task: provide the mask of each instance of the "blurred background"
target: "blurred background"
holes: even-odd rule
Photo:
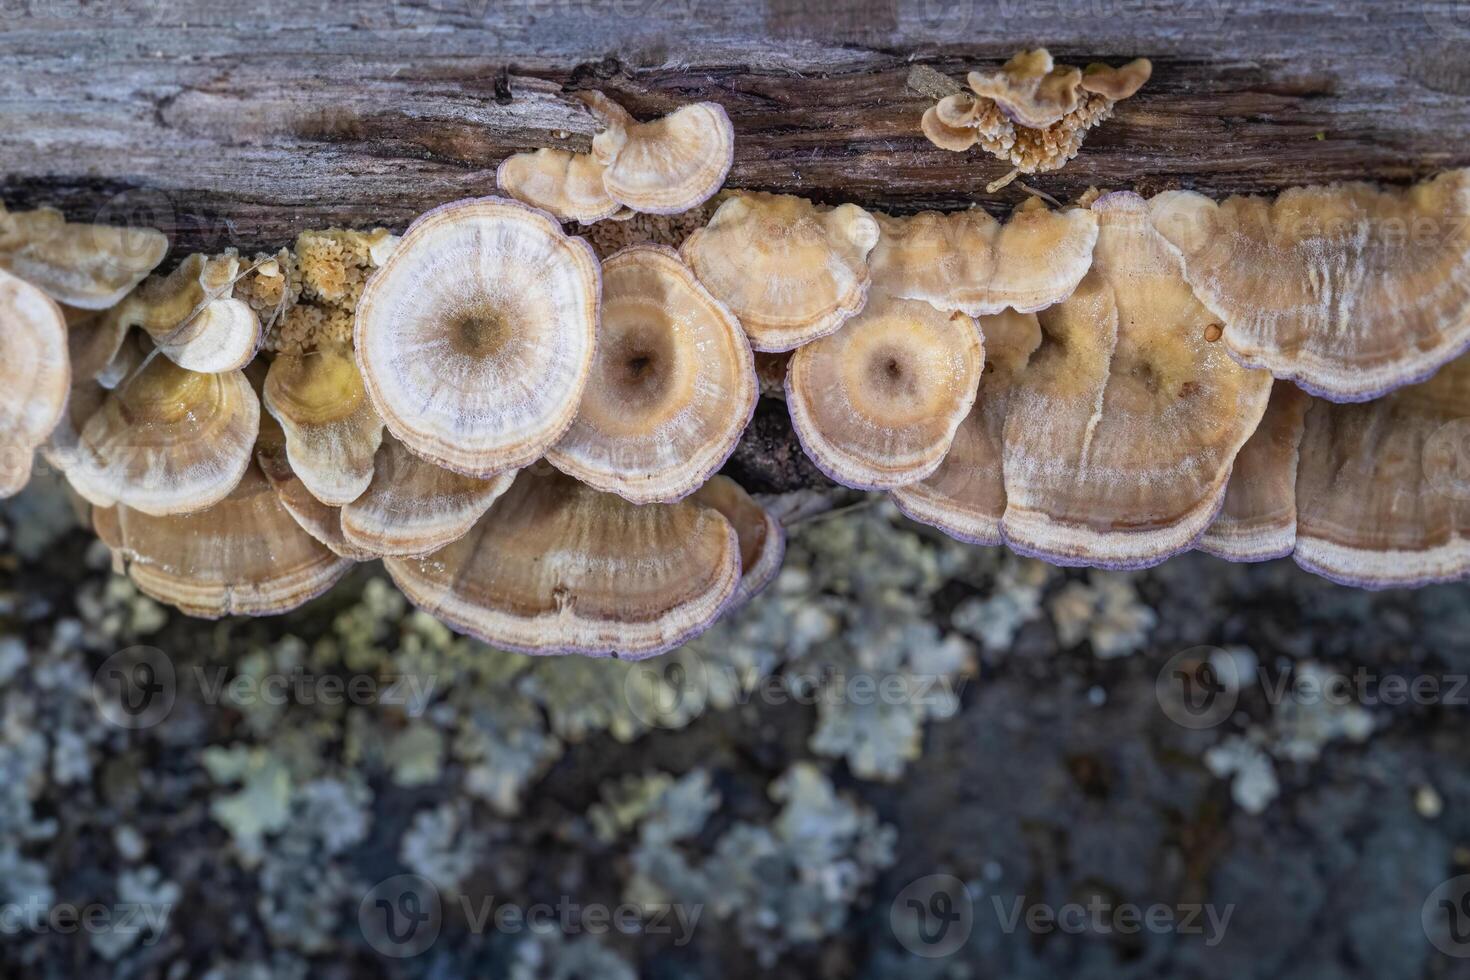
[[[1470,652],[1470,586],[1374,593],[1338,588],[1282,562],[1240,567],[1192,554],[1139,574],[1057,569],[994,549],[963,546],[907,521],[875,496],[793,526],[785,569],[767,594],[678,653],[643,663],[511,655],[462,638],[408,607],[375,564],[298,612],[272,620],[190,621],[138,594],[74,517],[62,489],[44,476],[0,512],[0,975],[21,977],[420,978],[843,977],[1421,978],[1467,976],[1466,894],[1470,889],[1470,752],[1465,723]]]

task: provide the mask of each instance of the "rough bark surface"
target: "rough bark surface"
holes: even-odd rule
[[[494,167],[509,153],[535,146],[586,146],[593,120],[568,92],[597,87],[646,117],[687,101],[712,98],[728,108],[739,136],[729,184],[900,210],[980,204],[1004,212],[1025,193],[1014,186],[990,196],[983,189],[1009,168],[976,150],[959,155],[936,149],[919,134],[919,117],[933,99],[906,84],[913,65],[927,65],[952,77],[1039,43],[1070,64],[1150,56],[1154,80],[1097,132],[1066,170],[1028,181],[1063,199],[1092,185],[1156,190],[1179,185],[1214,193],[1271,191],[1295,184],[1353,179],[1403,182],[1470,161],[1470,6],[1460,0],[1268,3],[1261,0],[850,0],[818,4],[799,0],[371,0],[347,5],[316,0],[0,0],[0,200],[13,209],[51,203],[77,219],[150,223],[171,233],[178,251],[277,248],[309,226],[405,226],[416,214],[445,201],[494,191]]]

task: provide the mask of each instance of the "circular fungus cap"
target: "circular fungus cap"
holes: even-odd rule
[[[723,464],[737,444],[755,408],[757,388],[752,351],[740,324],[725,306],[708,293],[672,250],[656,245],[636,245],[619,252],[604,262],[601,326],[591,376],[571,428],[547,454],[547,460],[562,471],[601,490],[617,493],[636,503],[677,500],[693,491]]]
[[[441,206],[415,221],[385,264],[367,281],[356,311],[355,342],[357,361],[372,403],[389,430],[417,454],[440,465],[473,476],[486,477],[520,467],[540,458],[572,422],[592,364],[600,293],[599,267],[587,242],[567,236],[548,215],[506,198],[483,198]]]
[[[265,407],[284,429],[285,445],[291,468],[311,493],[327,505],[340,506],[360,497],[373,478],[373,461],[383,437],[383,424],[367,397],[357,365],[349,349],[325,348],[305,354],[278,354],[270,364],[261,395]]]
[[[0,269],[0,497],[8,497],[19,491],[29,481],[34,453],[63,419],[71,383],[66,322],[62,310],[40,289]]]
[[[156,517],[122,506],[93,510],[94,530],[126,567],[129,576],[143,593],[195,617],[214,618],[232,614],[263,616],[285,612],[326,591],[351,568],[352,562],[336,555],[302,529],[285,510],[259,470],[250,465],[229,495],[206,509],[189,514]]]
[[[953,152],[963,152],[975,145],[981,139],[977,128],[971,123],[950,122],[951,119],[971,119],[974,110],[980,105],[974,96],[964,93],[945,97],[925,111],[921,119],[921,131],[931,143],[942,149]]]
[[[863,310],[838,332],[801,347],[792,357],[786,380],[787,402],[794,428],[806,453],[827,476],[844,485],[867,490],[891,489],[921,480],[935,470],[948,452],[956,429],[973,407],[984,361],[983,343],[977,323],[966,315],[940,312],[928,304],[874,294]]]
[[[994,315],[1008,308],[1025,313],[1046,308],[1070,296],[1089,269],[1098,232],[1096,215],[1087,207],[1049,211],[1036,197],[1014,211],[1004,225],[980,208],[946,214],[927,212],[904,218],[877,216],[883,233],[869,260],[874,287],[897,297],[924,301],[942,310],[963,312],[971,316]]]
[[[1290,382],[1275,382],[1263,419],[1236,458],[1220,512],[1198,543],[1199,550],[1231,561],[1258,562],[1291,555],[1296,543],[1297,514],[1296,491],[1299,444],[1310,397]]]
[[[242,371],[206,374],[185,370],[166,358],[155,355],[113,391],[80,428],[75,448],[61,464],[70,483],[84,499],[101,508],[119,504],[150,515],[180,514],[204,509],[226,497],[248,467],[259,426],[259,399]]]
[[[335,554],[356,562],[368,561],[381,557],[376,553],[358,548],[347,541],[342,532],[339,507],[325,504],[312,494],[291,468],[286,448],[286,436],[280,424],[267,412],[261,416],[260,432],[255,446],[255,461],[262,474],[270,484],[282,506],[305,531]]]
[[[680,253],[702,283],[738,317],[756,351],[776,352],[790,350],[833,332],[864,306],[869,282],[867,256],[879,239],[879,225],[869,212],[848,203],[825,211],[801,197],[752,192],[733,195],[719,206],[706,227],[696,229],[682,245]]]
[[[0,205],[0,266],[41,289],[58,302],[81,309],[100,310],[115,305],[161,262],[168,248],[167,236],[153,229],[70,223],[59,212],[49,208],[9,214]]]
[[[696,491],[690,499],[697,504],[716,509],[736,530],[740,553],[741,569],[740,585],[727,611],[744,604],[764,590],[775,578],[781,567],[785,551],[785,532],[780,522],[756,501],[735,481],[723,475],[716,475]]]
[[[1004,474],[1007,502],[1001,532],[1015,550],[1059,563],[1144,568],[1191,546],[1216,516],[1235,455],[1259,423],[1269,398],[1271,376],[1236,365],[1218,342],[1218,321],[1198,302],[1182,275],[1179,259],[1150,224],[1147,202],[1134,193],[1107,193],[1092,204],[1101,226],[1091,269],[1071,298],[1038,314],[1044,337],[1011,396],[1004,432]]]
[[[1194,192],[1167,192],[1150,203],[1155,225],[1184,258],[1186,277],[1206,305],[1223,321],[1224,343],[1243,364],[1263,368],[1332,401],[1362,401],[1422,379],[1470,346],[1470,170],[1462,168],[1407,189],[1385,191],[1364,183],[1288,189],[1276,198],[1232,197],[1218,204]]]
[[[1339,404],[1314,399],[1306,413],[1297,472],[1297,537],[1294,558],[1300,566],[1341,584],[1371,589],[1414,586],[1463,578],[1470,573],[1470,487],[1463,478],[1470,470],[1470,445],[1465,418],[1470,417],[1470,356],[1451,361],[1429,380],[1365,404]]]
[[[341,531],[351,547],[385,556],[422,556],[463,537],[498,497],[510,487],[515,475],[514,471],[486,479],[466,476],[435,465],[413,454],[389,435],[378,450],[372,482],[362,496],[341,508]]]
[[[984,340],[986,360],[978,394],[971,410],[957,428],[949,450],[933,474],[920,481],[892,490],[892,497],[901,511],[911,518],[935,527],[961,541],[995,546],[1002,542],[1000,524],[1007,503],[1002,470],[1004,425],[1011,396],[1042,336],[1036,314],[1009,312],[980,318],[979,325]]]
[[[561,220],[590,224],[613,217],[622,206],[609,196],[603,184],[604,165],[591,155],[556,149],[544,148],[511,155],[497,168],[497,185],[501,191],[531,206],[542,209]]]
[[[413,603],[458,630],[500,647],[531,653],[575,653],[642,658],[671,649],[712,625],[739,587],[741,563],[736,531],[716,510],[690,503],[634,505],[615,495],[599,492],[544,466],[520,473],[515,482],[465,537],[423,559],[385,559],[390,575]]]
[[[162,353],[184,368],[205,373],[217,373],[240,369],[253,360],[261,339],[261,327],[258,317],[248,303],[231,295],[240,265],[235,256],[211,257],[193,253],[169,274],[150,278],[103,315],[99,330],[104,334],[122,332],[137,326],[147,332]]]
[[[634,211],[656,214],[678,214],[698,206],[721,188],[733,161],[734,130],[725,108],[714,102],[702,102],[686,105],[655,121],[631,124],[619,129],[617,139],[594,142],[594,155],[604,156],[603,184],[609,197]]]
[[[971,71],[966,79],[971,89],[976,95],[992,100],[1010,120],[1031,129],[1041,129],[1058,121],[1076,109],[1079,103],[1083,74],[1078,68],[1066,66],[1056,66],[1050,53],[1044,48],[1019,51],[998,70],[991,72]]]

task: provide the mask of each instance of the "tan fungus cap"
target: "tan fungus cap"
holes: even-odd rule
[[[286,449],[292,470],[321,502],[338,507],[359,498],[373,478],[373,461],[383,437],[383,424],[369,401],[350,349],[326,348],[304,354],[278,354],[271,363],[263,388],[263,405],[284,429]]]
[[[16,494],[29,481],[34,453],[63,419],[71,382],[65,318],[60,308],[40,289],[0,269],[0,498]]]
[[[782,565],[785,549],[785,533],[781,524],[772,514],[762,507],[734,480],[723,475],[716,475],[696,491],[691,499],[695,503],[715,509],[732,525],[736,532],[740,551],[741,567],[740,585],[726,612],[751,600],[774,580]]]
[[[40,288],[58,302],[84,309],[99,310],[115,305],[161,262],[168,248],[167,236],[153,229],[70,223],[57,211],[47,208],[26,212],[8,213],[0,206],[0,267]]]

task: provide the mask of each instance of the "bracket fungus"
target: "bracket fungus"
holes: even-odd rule
[[[1042,333],[1036,314],[1011,311],[979,319],[985,347],[985,366],[978,395],[971,410],[957,428],[949,450],[933,474],[920,481],[891,491],[896,505],[910,518],[936,527],[956,539],[976,544],[997,545],[1002,542],[1000,526],[1007,502],[1002,470],[1004,427],[1010,398],[1032,354],[1041,343]]]
[[[1231,561],[1256,562],[1290,555],[1295,547],[1297,523],[1296,488],[1299,444],[1303,433],[1304,416],[1311,398],[1290,382],[1275,382],[1267,407],[1259,425],[1237,455],[1219,515],[1200,539],[1198,549]]]
[[[592,373],[571,428],[547,453],[547,462],[585,483],[639,503],[678,500],[706,481],[731,455],[754,410],[758,394],[753,355],[743,330],[731,312],[705,289],[671,249],[653,244],[627,248],[604,261],[601,323]]]
[[[599,492],[544,466],[520,472],[512,486],[463,538],[422,559],[388,558],[384,563],[395,582],[415,605],[461,631],[497,646],[533,654],[576,653],[642,658],[669,650],[713,625],[741,584],[741,554],[735,529],[716,509],[689,502],[635,505],[616,495]]]
[[[342,506],[360,497],[373,478],[374,457],[383,438],[383,423],[371,406],[351,351],[335,348],[325,348],[306,354],[278,354],[271,363],[263,385],[262,402],[284,431],[286,451],[292,469],[314,496],[329,505]]]
[[[1099,236],[1092,268],[1071,298],[1038,314],[1044,337],[1011,396],[1004,432],[1004,476],[1007,501],[1001,532],[1015,550],[1059,563],[1143,568],[1193,545],[1216,515],[1235,455],[1258,424],[1269,398],[1271,376],[1236,365],[1217,342],[1219,326],[1184,281],[1180,260],[1150,223],[1147,201],[1130,191],[1104,195],[1091,205],[1099,218]]]
[[[1470,489],[1451,476],[1466,471],[1465,419],[1470,416],[1470,357],[1462,357],[1445,366],[1429,381],[1403,388],[1373,402],[1347,405],[1315,400],[1307,410],[1297,472],[1297,537],[1294,558],[1300,566],[1342,584],[1366,588],[1410,587],[1461,578],[1470,572]]]
[[[1155,225],[1183,256],[1186,276],[1204,303],[1223,320],[1224,342],[1241,363],[1262,368],[1332,401],[1363,401],[1424,378],[1470,346],[1470,170],[1462,168],[1404,190],[1385,190],[1363,183],[1289,189],[1274,199],[1235,196],[1219,204],[1191,191],[1160,194],[1151,203]]]
[[[251,465],[226,497],[199,511],[171,516],[154,516],[123,506],[94,509],[93,526],[142,592],[194,616],[213,618],[231,614],[261,616],[283,613],[326,591],[345,574],[353,562],[338,556],[304,531],[280,504],[276,494],[257,468]]]
[[[1094,63],[1085,70],[1056,65],[1045,48],[1019,52],[997,72],[971,72],[967,78],[971,91],[946,95],[924,113],[920,128],[932,144],[959,153],[978,143],[990,154],[1016,167],[1010,176],[990,186],[997,190],[1017,174],[1056,171],[1079,152],[1087,131],[1110,118],[1117,103],[1134,95],[1149,78],[1153,67],[1147,59],[1137,59],[1119,68]]]
[[[974,403],[984,361],[982,337],[975,320],[961,313],[944,313],[925,303],[874,295],[861,312],[836,333],[800,347],[791,358],[786,381],[786,398],[793,426],[806,453],[826,475],[846,486],[872,490],[890,489],[918,481],[933,472],[948,451],[956,430]]]
[[[678,214],[700,205],[720,189],[733,161],[734,131],[727,113],[717,102],[690,103],[654,121],[639,123],[619,105],[599,92],[577,93],[601,124],[589,155],[548,148],[512,155],[497,168],[497,185],[504,193],[563,219],[589,224],[614,217],[624,210],[652,214]]]
[[[740,584],[726,611],[743,605],[764,590],[779,573],[784,558],[786,541],[784,528],[774,516],[757,502],[735,480],[723,475],[715,475],[691,496],[692,502],[715,509],[729,522],[736,532],[740,552],[741,570]]]
[[[868,212],[850,203],[823,210],[810,201],[796,196],[752,192],[735,194],[721,204],[705,227],[695,230],[681,247],[681,255],[702,283],[736,314],[756,351],[783,352],[832,333],[864,306],[870,279],[867,258],[881,236],[878,223]]]
[[[483,198],[442,206],[419,218],[364,288],[356,310],[355,346],[358,365],[374,408],[392,433],[417,454],[447,468],[482,478],[522,467],[541,457],[570,427],[592,366],[601,285],[598,262],[586,242],[567,236],[547,214],[504,198]]]
[[[252,360],[260,343],[261,331],[257,315],[246,302],[231,295],[239,269],[238,259],[232,255],[213,257],[193,253],[168,275],[150,278],[104,314],[98,330],[120,341],[129,329],[139,326],[151,337],[161,353],[188,370],[211,374],[241,369]]]
[[[259,425],[259,400],[242,371],[213,374],[191,372],[156,354],[108,396],[98,410],[81,425],[74,449],[60,461],[68,479],[81,496],[99,508],[119,504],[149,515],[181,514],[209,507],[228,495],[248,468]]]
[[[901,298],[926,301],[938,309],[978,316],[997,314],[1008,308],[1025,313],[1044,309],[1070,296],[1089,268],[1097,236],[1097,216],[1088,208],[1075,207],[1051,212],[1038,198],[1030,198],[1003,224],[980,208],[951,213],[926,212],[903,218],[878,215],[882,236],[868,259],[874,287]]]
[[[342,507],[340,517],[341,531],[349,546],[382,556],[423,556],[462,537],[514,480],[514,471],[486,479],[471,477],[439,467],[412,454],[399,442],[389,435],[378,450],[370,486],[360,497]]]
[[[286,436],[280,425],[268,412],[261,416],[254,456],[257,466],[276,494],[280,503],[301,528],[337,555],[358,562],[373,560],[380,557],[377,553],[361,549],[348,542],[342,531],[339,507],[326,504],[313,495],[292,469],[286,450]]]
[[[34,453],[63,419],[71,383],[66,322],[61,308],[40,289],[0,269],[0,370],[4,381],[0,385],[0,497],[8,497],[19,491],[30,479]]]
[[[67,222],[60,212],[47,208],[26,212],[8,212],[0,205],[0,267],[33,284],[61,303],[82,309],[99,310],[113,306],[143,280],[162,260],[168,248],[167,237],[155,229],[118,227]]]

